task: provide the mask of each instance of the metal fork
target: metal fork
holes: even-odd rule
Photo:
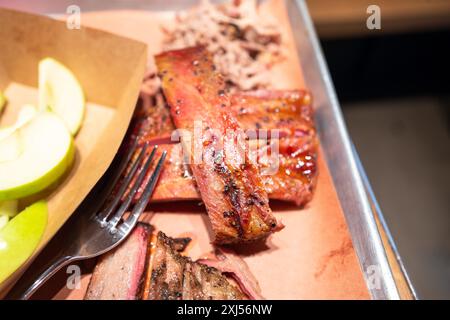
[[[97,185],[77,210],[77,214],[57,233],[59,238],[51,241],[63,242],[56,256],[48,263],[44,267],[37,278],[33,275],[30,279],[21,280],[18,286],[14,287],[6,299],[29,299],[37,289],[63,267],[76,261],[88,259],[101,255],[111,250],[124,241],[131,232],[148,203],[157,181],[167,152],[163,152],[142,194],[127,217],[123,217],[128,210],[137,191],[149,171],[158,146],[153,147],[149,157],[144,159],[150,145],[145,144],[134,161],[132,160],[137,148],[137,141],[130,149],[117,166],[113,162],[110,169],[113,173],[106,181],[102,181],[102,185]],[[131,181],[135,181],[130,191],[126,194]],[[126,167],[130,167],[129,171],[123,176]],[[117,185],[119,181],[123,181],[121,185]],[[125,194],[126,198],[121,201]]]

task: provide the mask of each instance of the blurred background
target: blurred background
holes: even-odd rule
[[[307,0],[335,86],[349,131],[368,176],[409,275],[419,297],[425,299],[450,299],[450,62],[450,0],[445,0]],[[381,29],[368,30],[366,20],[372,14],[367,12],[368,5],[376,5],[380,8]]]

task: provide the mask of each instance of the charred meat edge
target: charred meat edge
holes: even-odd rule
[[[223,138],[223,145],[214,134],[203,139],[202,157],[203,161],[199,164],[194,161],[192,151],[184,144],[185,151],[191,156],[191,169],[208,212],[215,236],[214,243],[233,243],[256,240],[266,237],[273,232],[282,229],[283,225],[276,220],[268,204],[268,198],[256,166],[250,158],[244,145],[238,146],[231,144],[237,154],[240,150],[244,150],[243,155],[245,165],[236,165],[233,159],[228,159],[223,153],[223,147],[230,138],[225,131],[231,129],[238,135],[243,133],[231,111],[229,99],[224,89],[223,79],[214,70],[210,54],[202,47],[194,47],[185,49],[166,52],[156,56],[156,63],[162,78],[162,87],[167,101],[171,109],[172,118],[177,128],[192,131],[195,121],[201,121],[206,131],[213,129],[221,133]]]
[[[163,232],[158,232],[155,246],[152,255],[150,268],[147,275],[147,280],[149,284],[145,298],[151,300],[186,300],[237,299],[246,299],[245,295],[236,287],[217,269],[200,263],[194,262],[189,258],[181,255],[175,250],[176,245],[175,240],[165,235]]]

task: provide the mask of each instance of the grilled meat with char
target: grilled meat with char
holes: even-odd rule
[[[231,109],[242,128],[252,130],[258,134],[263,130],[271,130],[275,129],[279,130],[277,142],[269,133],[270,149],[264,141],[249,141],[251,157],[257,158],[257,164],[260,171],[272,167],[274,159],[278,161],[279,168],[276,174],[261,175],[267,193],[270,199],[274,199],[293,202],[300,206],[304,205],[311,200],[316,181],[317,173],[316,163],[317,159],[317,141],[310,95],[307,91],[299,90],[259,90],[247,92],[236,93],[231,96]],[[197,200],[201,198],[189,165],[183,158],[182,150],[180,144],[165,144],[161,145],[161,141],[169,142],[170,133],[176,128],[171,121],[168,106],[155,103],[139,104],[136,117],[141,120],[149,117],[162,120],[149,120],[153,125],[146,124],[141,132],[140,142],[159,143],[160,153],[164,150],[168,151],[168,156],[151,201]],[[278,160],[267,156],[271,153],[273,144],[278,142],[279,153]],[[149,174],[137,194],[135,199],[138,199],[150,176]],[[165,130],[161,129],[163,121]]]
[[[261,139],[259,132],[269,131],[263,138],[275,138],[270,135],[270,131],[276,129],[278,132],[278,138],[290,137],[315,136],[315,128],[313,118],[312,99],[310,93],[304,90],[255,90],[257,91],[237,92],[231,96],[231,108],[241,127],[249,133],[256,132]],[[252,135],[251,139],[255,138]]]
[[[264,187],[270,199],[294,202],[298,205],[304,205],[312,199],[313,192],[315,185],[317,172],[316,163],[316,141],[307,137],[298,137],[289,139],[269,140],[269,144],[264,140],[253,140],[249,142],[251,156],[256,160],[263,181]],[[160,179],[152,197],[152,201],[167,201],[200,200],[201,198],[189,165],[183,162],[183,152],[180,144],[159,145],[157,153],[168,152],[168,156],[161,173]],[[142,192],[150,176],[149,174],[138,191],[138,195]],[[278,155],[273,155],[272,151],[278,149]]]
[[[219,271],[212,267],[192,261],[190,258],[180,255],[175,249],[174,239],[168,237],[163,233],[159,231],[157,238],[153,254],[152,253],[151,269],[149,273],[149,286],[147,299],[154,300],[228,300],[246,299],[245,295],[236,287]]]
[[[231,110],[229,97],[224,89],[224,82],[221,76],[215,72],[211,56],[204,47],[196,47],[165,52],[156,56],[156,63],[161,76],[163,92],[171,111],[172,119],[176,127],[195,135],[195,123],[200,126],[201,137],[193,137],[193,143],[189,145],[187,136],[182,136],[181,143],[190,160],[190,167],[209,216],[215,236],[215,243],[234,243],[264,238],[273,232],[280,230],[283,226],[274,216],[268,204],[268,197],[256,165],[250,157],[245,145],[246,138]]]

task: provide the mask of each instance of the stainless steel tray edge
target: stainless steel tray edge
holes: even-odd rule
[[[369,198],[370,204],[372,209],[374,213],[378,218],[378,220],[387,237],[387,240],[393,251],[396,260],[405,279],[407,285],[413,298],[417,300],[419,298],[412,283],[402,259],[399,253],[393,237],[390,231],[383,214],[380,206],[376,198],[373,190],[364,169],[356,149],[352,143],[353,149],[353,154],[358,166],[358,170],[361,176],[364,183],[366,192]]]
[[[365,188],[364,183],[358,169],[358,165],[353,155],[352,145],[349,137],[330,75],[306,4],[304,0],[287,0],[288,11],[290,22],[294,31],[294,37],[304,74],[305,80],[313,94],[316,110],[316,122],[323,151],[351,234],[353,243],[370,293],[373,299],[400,299],[396,285],[381,239]]]

